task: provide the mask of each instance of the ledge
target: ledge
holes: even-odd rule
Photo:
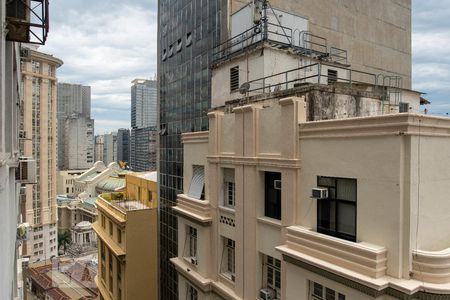
[[[198,131],[200,132],[184,133],[181,135],[181,139],[183,144],[203,143],[208,143],[209,135],[209,131]]]
[[[303,254],[308,255],[361,274],[374,278],[380,278],[386,274],[387,265],[387,251],[385,247],[378,246],[365,243],[355,243],[315,232],[307,228],[299,226],[292,226],[287,228],[287,238],[286,245],[276,248],[280,251],[289,256],[298,256],[293,253],[298,252],[299,257]],[[283,249],[293,250],[288,252]]]
[[[413,260],[412,264],[413,268],[413,277],[418,280],[426,282],[435,283],[450,283],[450,247],[441,251],[425,251],[421,250],[413,251],[412,256]]]
[[[183,259],[179,258],[180,257],[170,258],[171,263],[174,265],[177,272],[186,278],[191,282],[194,284],[204,292],[208,292],[211,291],[212,287],[211,286],[212,280],[204,277],[195,270],[189,265],[184,262]]]
[[[348,137],[368,136],[397,135],[406,135],[413,136],[417,135],[428,136],[450,137],[450,119],[441,117],[408,113],[398,113],[378,116],[349,118],[345,119],[327,120],[315,121],[303,123],[299,125],[300,135],[300,139]]]
[[[184,194],[178,194],[177,197],[177,206],[171,208],[176,212],[202,224],[207,224],[212,222],[210,202],[206,200],[200,200],[192,198]]]

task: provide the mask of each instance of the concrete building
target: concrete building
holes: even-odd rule
[[[79,84],[58,83],[58,168],[61,170],[90,168],[94,161],[94,121],[91,117],[91,88],[88,86],[83,86]]]
[[[123,162],[129,163],[130,161],[130,130],[128,129],[119,129],[117,133],[117,161],[118,163],[122,161]]]
[[[57,186],[57,194],[60,195],[74,195],[75,193],[75,179],[79,176],[87,171],[88,170],[66,170],[64,171],[58,171]]]
[[[158,299],[158,281],[157,226],[157,191],[156,172],[144,176],[130,174],[126,174],[126,189],[124,193],[107,193],[99,195],[96,203],[98,210],[97,222],[92,225],[97,234],[99,244],[98,257],[98,274],[96,282],[100,292],[100,299]]]
[[[113,133],[105,134],[103,135],[104,139],[103,158],[103,162],[107,165],[113,162],[117,162],[117,132],[111,132]]]
[[[159,2],[158,69],[160,123],[161,127],[159,168],[160,172],[161,216],[160,222],[161,292],[164,299],[177,299],[177,284],[173,270],[168,262],[168,258],[177,255],[171,249],[178,249],[177,234],[165,234],[177,231],[176,219],[170,207],[176,203],[175,195],[183,190],[181,133],[208,130],[207,112],[210,107],[231,99],[238,99],[241,91],[245,94],[247,85],[241,86],[250,81],[281,73],[279,77],[295,75],[295,85],[307,80],[302,75],[314,71],[316,81],[333,81],[343,75],[349,80],[348,60],[352,68],[375,75],[366,77],[364,73],[352,72],[352,81],[373,82],[380,81],[380,85],[391,85],[392,98],[396,97],[399,87],[411,88],[411,1],[387,1],[369,2],[353,0],[347,1],[270,1],[274,11],[269,8],[265,16],[271,24],[264,30],[259,11],[247,6],[250,1],[209,1],[208,9],[185,1]],[[284,61],[276,61],[270,58],[274,53],[270,47],[260,47],[262,43],[269,44],[273,42],[279,48],[293,55],[283,57]],[[226,65],[229,70],[213,84],[211,94],[211,78],[215,67]],[[274,75],[274,82],[258,92],[274,91],[281,88],[281,79]],[[328,68],[324,67],[327,62],[340,64],[341,70],[333,69],[328,74]],[[253,82],[248,90],[259,88],[264,82]],[[248,59],[255,64],[246,68],[246,54],[255,56]],[[259,52],[265,54],[260,62],[253,61]],[[235,60],[238,52],[242,62],[230,61],[230,53]],[[288,69],[305,68],[291,73],[285,73]],[[385,107],[381,105],[382,109],[386,108],[396,110],[395,106]],[[386,75],[377,79],[379,72]],[[173,10],[174,4],[182,9]],[[403,82],[396,82],[400,75]],[[233,93],[226,93],[232,86]],[[208,32],[201,31],[207,25]],[[313,64],[320,58],[321,64]],[[253,29],[254,21],[259,24]],[[246,51],[258,48],[252,53]],[[261,8],[267,4],[260,2]],[[237,37],[229,41],[227,37]],[[252,95],[259,94],[254,90]],[[292,80],[290,88],[294,85]]]
[[[94,223],[97,215],[95,204],[96,197],[88,197],[84,192],[82,194],[76,197],[69,197],[65,195],[57,195],[58,213],[58,232],[62,233],[66,231],[71,231],[77,224],[81,222],[85,222]]]
[[[16,173],[20,166],[19,132],[20,128],[20,111],[23,107],[20,85],[20,61],[21,57],[20,46],[10,35],[15,32],[11,30],[10,18],[12,16],[8,14],[11,3],[0,0],[0,21],[5,29],[0,32],[0,78],[0,199],[1,203],[0,216],[1,223],[0,232],[2,239],[0,246],[0,295],[0,299],[17,299],[14,297],[21,297],[21,291],[18,291],[17,272],[21,271],[16,268],[16,261],[19,256],[17,246],[25,235],[18,238],[17,233],[18,224],[20,220],[19,215],[19,208],[21,199],[20,195],[20,178],[16,178]]]
[[[81,118],[75,115],[67,117],[64,125],[65,127],[64,150],[64,169],[74,170],[90,168],[94,162],[94,120],[89,118]]]
[[[157,166],[158,137],[158,132],[156,127],[148,127],[144,128],[135,128],[131,130],[130,143],[130,166],[133,171],[140,172],[156,170]]]
[[[131,94],[131,124],[132,128],[136,128],[153,127],[157,126],[157,82],[153,80],[136,79],[132,81]]]
[[[56,199],[57,177],[57,122],[56,69],[64,63],[59,58],[30,49],[26,49],[31,60],[22,61],[23,99],[24,103],[23,112],[23,128],[27,138],[23,143],[23,156],[32,157],[36,160],[37,184],[26,186],[25,196],[26,200],[21,208],[23,220],[31,225],[33,229],[30,238],[23,246],[23,255],[30,255],[32,261],[49,259],[53,256],[57,256],[57,214]]]
[[[94,155],[95,161],[103,161],[104,149],[104,136],[102,135],[98,135],[96,136],[95,137],[95,146]]]
[[[75,195],[79,195],[84,192],[88,198],[95,197],[100,194],[106,192],[113,192],[119,190],[125,186],[125,176],[129,171],[121,169],[119,165],[115,162],[111,163],[106,167],[103,162],[99,161],[94,164],[94,166],[85,172],[75,179],[74,186],[75,191]]]

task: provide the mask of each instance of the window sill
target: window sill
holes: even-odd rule
[[[198,262],[197,257],[183,257],[184,261],[195,268],[197,268],[198,264]],[[197,261],[197,263],[196,264],[192,263],[192,258],[196,259]]]
[[[272,226],[279,228],[282,228],[282,225],[281,220],[279,220],[267,217],[259,217],[257,220],[258,222]]]
[[[225,279],[227,282],[233,285],[235,284],[235,280],[233,281],[231,277],[236,275],[229,272],[224,272],[226,273],[221,273],[219,274],[221,278]]]
[[[221,211],[226,213],[233,214],[234,216],[235,212],[235,209],[233,208],[228,207],[221,205],[219,207],[219,211]]]

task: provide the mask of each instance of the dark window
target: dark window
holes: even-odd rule
[[[338,73],[337,70],[328,69],[328,84],[332,84],[336,82],[337,82],[338,77]]]
[[[276,219],[281,220],[281,173],[275,172],[265,172],[265,216]]]
[[[401,113],[408,112],[409,110],[409,103],[401,102],[399,104],[399,112]]]
[[[356,217],[357,183],[356,179],[352,179],[325,177],[318,176],[318,186],[328,188],[328,198],[324,199],[317,199],[317,230],[318,232],[334,236],[351,241],[356,241]]]
[[[237,66],[230,69],[230,88],[231,92],[237,91],[239,88],[239,66]]]

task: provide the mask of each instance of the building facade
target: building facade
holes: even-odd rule
[[[91,117],[91,87],[78,84],[58,83],[58,109],[57,113],[58,119],[58,168],[61,170],[90,168],[94,161],[94,121]]]
[[[23,99],[24,103],[23,118],[23,129],[27,137],[23,144],[23,155],[29,157],[33,157],[36,161],[37,184],[26,186],[25,196],[26,200],[22,208],[22,218],[31,225],[33,229],[30,237],[23,248],[23,255],[31,255],[31,261],[44,260],[57,255],[57,214],[56,199],[57,177],[57,122],[56,69],[62,65],[62,61],[50,55],[27,49],[31,60],[22,60]]]
[[[126,176],[126,190],[122,193],[107,193],[99,195],[96,203],[98,210],[97,222],[92,225],[97,234],[99,244],[98,251],[98,274],[96,282],[100,292],[100,299],[158,299],[158,276],[157,271],[158,267],[157,238],[157,193],[156,172],[147,176],[142,176],[130,174]]]
[[[131,124],[132,128],[136,128],[153,127],[157,126],[157,82],[153,80],[136,79],[132,81],[131,94]]]
[[[105,134],[103,136],[104,141],[103,150],[103,162],[107,165],[113,162],[117,162],[117,132],[111,132],[113,133]]]
[[[86,170],[66,170],[64,171],[58,171],[57,186],[57,194],[60,195],[74,195],[75,193],[75,179],[82,174],[86,172]]]
[[[147,127],[145,128],[137,128],[131,129],[130,144],[130,166],[133,171],[140,172],[156,170],[157,164],[157,154],[158,148],[157,144],[158,138],[158,132],[156,127]]]
[[[123,162],[129,163],[130,161],[130,130],[128,129],[119,129],[117,135],[117,161],[118,163],[122,161]]]
[[[104,149],[104,136],[102,135],[96,135],[95,138],[95,146],[94,155],[95,161],[103,161]]]
[[[66,118],[65,123],[59,125],[65,127],[64,136],[64,169],[73,170],[84,169],[92,167],[94,160],[94,120],[89,118],[81,118],[75,115],[73,115]]]

